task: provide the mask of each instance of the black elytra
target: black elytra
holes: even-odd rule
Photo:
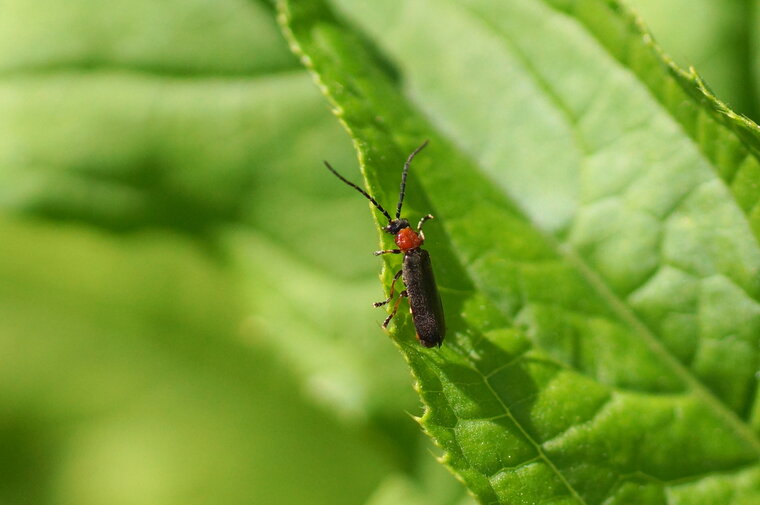
[[[393,309],[383,323],[386,328],[397,312],[402,297],[408,297],[417,339],[422,346],[429,348],[442,345],[446,329],[442,303],[435,279],[429,252],[420,248],[424,241],[423,224],[434,216],[428,214],[419,221],[416,231],[411,228],[408,221],[400,216],[405,193],[406,179],[413,158],[428,144],[427,140],[409,155],[403,167],[399,200],[396,211],[395,219],[368,193],[342,176],[325,160],[325,166],[342,181],[362,194],[388,219],[388,225],[382,228],[384,232],[394,235],[394,240],[399,249],[376,251],[374,255],[391,254],[404,254],[401,270],[395,274],[391,286],[389,296],[386,300],[373,304],[376,308],[390,303],[394,297],[396,280],[401,276],[406,289],[400,292]]]
[[[417,337],[420,343],[425,347],[441,346],[445,333],[445,322],[442,304],[435,280],[429,253],[425,249],[416,248],[405,253],[402,268],[402,275],[403,281],[407,288],[409,302]]]

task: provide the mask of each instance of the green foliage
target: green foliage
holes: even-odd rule
[[[756,377],[760,331],[760,220],[758,216],[760,132],[752,122],[731,112],[708,91],[696,74],[683,72],[668,60],[627,10],[613,0],[414,2],[337,2],[339,17],[322,0],[280,2],[281,21],[295,51],[309,67],[355,143],[369,188],[381,202],[393,202],[402,157],[426,137],[432,144],[416,161],[411,173],[406,212],[413,219],[430,210],[438,219],[426,231],[451,331],[441,351],[427,351],[414,344],[409,316],[399,316],[391,334],[415,374],[426,411],[419,422],[445,452],[443,460],[483,503],[686,504],[750,504],[760,499],[760,416]],[[387,260],[386,283],[398,267],[398,259]]]
[[[403,411],[417,407],[405,367],[377,328],[370,302],[382,295],[371,254],[374,240],[370,218],[356,209],[356,199],[323,173],[319,161],[324,155],[342,168],[355,160],[348,141],[282,38],[269,5],[234,0],[29,2],[0,0],[0,324],[0,470],[0,503],[146,504],[237,503],[361,503],[387,478],[406,478],[418,459],[431,459],[416,426]],[[463,493],[443,469],[413,481],[415,487],[436,484],[453,500]],[[334,242],[365,254],[335,256]],[[324,229],[338,215],[343,227]]]
[[[758,501],[757,436],[760,420],[756,391],[758,316],[757,128],[731,110],[757,118],[753,49],[760,48],[756,0],[634,0],[677,62],[706,73],[714,95],[696,75],[670,65],[628,12],[613,1],[533,0],[438,2],[427,0],[293,2],[292,35],[351,135],[346,137],[308,73],[286,46],[269,0],[0,0],[0,502],[11,504],[173,504],[214,503],[467,505],[467,487],[485,502],[530,503],[611,503],[753,504]],[[369,305],[381,297],[374,225],[361,200],[321,167],[324,158],[357,182],[354,142],[369,186],[388,207],[395,203],[401,160],[425,137],[433,141],[413,164],[406,209],[412,219],[432,210],[428,239],[451,330],[441,351],[419,349],[405,313],[390,333],[417,378],[419,396],[410,387],[408,368],[378,326],[384,314]],[[421,422],[465,487],[430,456],[430,443],[407,413],[419,414],[419,397],[427,407]],[[386,285],[398,264],[394,257],[383,274]]]

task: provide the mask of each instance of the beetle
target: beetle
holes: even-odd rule
[[[429,253],[421,248],[425,240],[423,224],[434,217],[428,213],[418,223],[416,231],[410,227],[408,220],[400,217],[405,193],[406,179],[413,158],[428,144],[427,139],[409,155],[403,168],[401,180],[399,200],[394,218],[368,193],[339,174],[328,162],[324,161],[325,166],[342,181],[362,194],[388,219],[388,225],[382,228],[384,232],[393,235],[397,249],[374,251],[375,256],[387,254],[403,254],[402,268],[393,276],[388,299],[374,303],[374,307],[384,306],[393,300],[396,282],[401,277],[406,289],[401,291],[390,314],[384,321],[382,325],[385,329],[397,312],[401,298],[408,298],[417,338],[421,345],[428,348],[442,345],[446,330],[442,303],[436,284]]]

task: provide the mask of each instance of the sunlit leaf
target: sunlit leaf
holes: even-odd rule
[[[760,497],[760,449],[756,381],[760,327],[760,253],[755,203],[758,199],[758,129],[713,98],[698,78],[673,66],[621,5],[610,1],[339,2],[342,22],[320,1],[280,2],[283,25],[296,52],[309,67],[357,146],[370,190],[391,207],[403,158],[426,137],[432,141],[411,170],[406,212],[413,220],[430,210],[438,219],[425,230],[451,330],[441,351],[418,347],[408,317],[399,315],[392,333],[418,380],[419,393],[428,408],[420,422],[446,453],[443,460],[484,503],[751,503]],[[398,267],[398,259],[389,259],[386,283]]]

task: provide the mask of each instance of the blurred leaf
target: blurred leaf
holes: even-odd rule
[[[269,503],[357,503],[388,472],[410,472],[417,465],[422,437],[405,411],[417,408],[407,372],[378,326],[384,316],[369,305],[383,294],[375,276],[380,262],[369,254],[375,247],[372,224],[356,197],[337,184],[319,163],[324,156],[343,168],[356,163],[350,145],[277,29],[271,6],[265,2],[191,0],[160,2],[33,2],[0,0],[0,237],[2,262],[0,345],[3,350],[0,443],[10,448],[0,486],[0,502],[21,502],[32,486],[39,490],[28,502],[75,503],[176,503],[188,489],[201,489],[196,499]],[[303,393],[322,402],[322,411],[304,404]],[[302,486],[290,486],[296,466]],[[336,250],[367,252],[337,256]]]
[[[753,503],[760,498],[760,402],[756,401],[760,315],[760,219],[757,215],[760,133],[755,125],[725,108],[693,74],[684,73],[667,60],[636,21],[617,2],[589,0],[439,3],[430,1],[338,2],[344,16],[363,28],[363,35],[334,17],[322,1],[280,2],[284,29],[355,142],[370,189],[381,202],[392,206],[402,159],[425,137],[432,145],[414,161],[405,209],[411,220],[430,210],[440,220],[426,230],[451,332],[441,351],[421,349],[414,341],[409,316],[398,316],[393,334],[419,382],[419,392],[428,409],[420,422],[446,452],[444,461],[484,503]],[[388,283],[400,260],[391,257],[384,278]],[[389,77],[382,51],[399,70]]]
[[[103,70],[116,68],[138,72],[192,77],[215,76],[220,77],[249,76],[297,68],[297,61],[289,52],[271,18],[272,7],[267,0],[165,0],[158,2],[147,0],[117,1],[106,4],[89,0],[70,0],[64,5],[54,0],[37,0],[30,2],[19,0],[0,0],[0,69],[6,75],[14,73],[46,73],[56,70]]]
[[[628,4],[643,16],[657,41],[661,44],[680,66],[696,66],[714,91],[737,112],[747,115],[757,121],[759,117],[753,85],[752,68],[754,62],[751,37],[756,23],[752,14],[754,0],[740,0],[732,2],[717,0],[627,0]]]
[[[760,103],[760,58],[756,58],[760,51],[760,32],[756,29],[751,29],[748,38],[749,45],[747,49],[750,59],[750,66],[749,71],[751,72],[753,87],[755,103]],[[749,6],[750,12],[746,20],[750,27],[757,27],[760,22],[760,0],[746,0],[747,5]]]
[[[391,468],[388,459],[366,442],[366,436],[306,404],[286,368],[263,352],[255,352],[238,337],[237,325],[243,316],[241,287],[231,271],[206,256],[187,238],[150,232],[123,238],[77,226],[60,228],[50,224],[0,218],[0,322],[0,438],[3,448],[0,499],[5,503],[137,504],[242,503],[358,503]],[[299,472],[300,486],[290,486],[294,468],[313,465]]]
[[[421,492],[406,477],[394,475],[386,479],[370,499],[365,505],[395,505],[401,503],[408,505],[426,505],[429,503]]]
[[[334,182],[319,162],[325,156],[341,167],[355,162],[348,143],[277,30],[271,6],[264,2],[224,1],[119,2],[106,4],[84,0],[62,7],[57,2],[5,2],[0,5],[0,22],[9,24],[0,41],[0,177],[0,205],[7,211],[59,221],[83,222],[114,231],[169,229],[198,237],[200,246],[223,255],[253,276],[245,301],[248,312],[262,313],[273,328],[278,320],[266,318],[271,293],[293,283],[299,285],[302,301],[316,314],[328,314],[286,339],[277,334],[259,339],[295,364],[309,390],[322,399],[331,387],[330,405],[365,421],[374,416],[399,418],[402,410],[416,405],[403,368],[385,342],[369,304],[383,293],[373,280],[379,262],[368,255],[375,243],[370,219],[357,209],[357,199]],[[290,320],[305,310],[303,305],[283,301],[277,319]],[[259,277],[285,256],[293,262],[265,285]],[[336,292],[354,293],[349,300],[322,296],[329,271]],[[335,242],[347,250],[367,250],[367,256],[351,255],[336,262]],[[305,365],[301,348],[311,344],[322,351],[310,354]],[[289,276],[295,270],[312,271],[311,283],[305,283],[306,275]],[[345,316],[352,314],[361,331],[352,330]],[[342,227],[325,227],[339,216]],[[386,373],[378,373],[377,363],[385,363]],[[334,375],[329,382],[320,381],[326,373]],[[337,358],[320,360],[321,354]],[[407,435],[415,433],[410,422]]]
[[[450,473],[436,461],[429,457],[425,458],[419,457],[419,462],[414,471],[413,475],[405,474],[391,474],[383,480],[365,505],[377,505],[402,503],[412,505],[473,505],[477,503],[471,495],[463,493],[464,489],[459,482],[452,479]]]
[[[295,135],[310,128],[323,109],[312,107],[313,91],[277,32],[269,7],[262,2],[196,0],[159,2],[145,0],[102,3],[84,0],[64,4],[48,0],[40,2],[0,1],[0,167],[0,207],[42,215],[51,219],[87,221],[121,231],[156,224],[198,233],[219,223],[237,220],[257,181],[252,166],[265,167],[282,145],[270,126],[275,122]],[[282,102],[306,115],[280,114]]]

